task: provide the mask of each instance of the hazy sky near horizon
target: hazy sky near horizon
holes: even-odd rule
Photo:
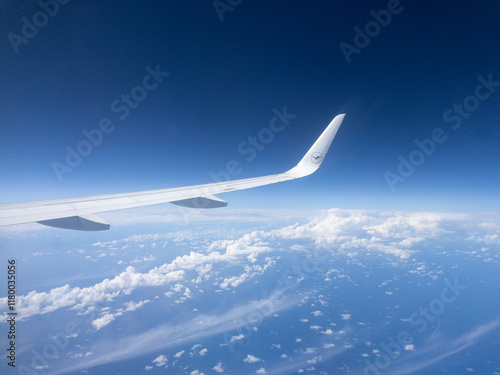
[[[42,0],[45,10],[34,2],[0,4],[4,18],[1,24],[0,74],[0,194],[2,202],[21,201],[155,189],[212,182],[228,173],[234,179],[283,172],[296,163],[337,113],[347,114],[322,167],[314,175],[301,180],[220,196],[236,208],[351,209],[453,211],[499,211],[499,159],[500,71],[499,66],[500,4],[493,1],[455,1],[451,2],[409,1],[331,3],[242,1],[200,2],[74,2],[63,4]],[[227,162],[235,160],[239,168],[227,170]],[[279,127],[270,126],[275,116]]]

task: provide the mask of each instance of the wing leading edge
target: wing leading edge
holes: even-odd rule
[[[167,202],[186,207],[199,208],[213,208],[227,206],[226,202],[215,196],[217,194],[251,188],[300,178],[311,174],[319,168],[346,114],[336,116],[296,166],[283,173],[252,178],[190,186],[137,192],[40,201],[0,204],[0,226],[36,222],[50,226],[67,229],[94,231],[110,229],[110,225],[94,214],[98,213],[157,204]]]

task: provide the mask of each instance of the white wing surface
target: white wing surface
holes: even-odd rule
[[[295,167],[283,173],[252,178],[184,187],[135,192],[62,199],[14,203],[0,204],[0,226],[36,222],[50,226],[67,229],[94,231],[110,229],[110,225],[94,214],[98,213],[170,202],[182,206],[196,208],[213,208],[227,206],[226,202],[215,196],[217,194],[246,189],[269,184],[296,179],[313,173],[319,168],[345,116],[342,114],[335,117],[309,150]]]

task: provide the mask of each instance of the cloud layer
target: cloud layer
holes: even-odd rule
[[[397,260],[408,259],[418,246],[426,241],[449,232],[447,225],[451,222],[465,225],[469,219],[466,215],[426,213],[406,213],[372,212],[332,209],[310,219],[304,224],[297,224],[267,231],[254,231],[235,239],[217,240],[207,245],[204,250],[177,257],[170,262],[155,267],[146,272],[138,272],[131,265],[112,279],[107,279],[87,287],[73,287],[66,285],[44,292],[32,291],[25,295],[17,297],[17,306],[20,320],[40,314],[46,314],[61,308],[69,308],[80,310],[130,294],[134,289],[177,284],[194,276],[199,280],[210,278],[214,272],[212,267],[217,264],[229,264],[248,263],[243,272],[233,276],[226,276],[219,284],[220,289],[235,288],[261,274],[274,265],[276,261],[266,255],[289,251],[301,251],[305,249],[303,243],[307,244],[309,251],[312,247],[348,255],[360,252],[371,252],[390,256]],[[496,242],[500,232],[499,226],[493,222],[485,222],[476,226],[483,232],[475,231],[467,235],[469,239],[488,244]],[[106,243],[97,243],[93,245],[113,249],[131,241],[138,243],[152,240],[162,241],[162,234],[136,235]],[[105,314],[95,322],[94,327],[100,329],[128,310],[124,309]],[[7,311],[7,298],[1,298],[0,310]],[[188,289],[184,289],[184,299],[191,298],[193,293]],[[254,264],[261,255],[265,255],[265,261],[260,264]],[[282,245],[291,241],[301,242],[291,246]],[[6,321],[5,312],[1,320]]]

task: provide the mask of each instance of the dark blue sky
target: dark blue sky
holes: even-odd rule
[[[449,211],[499,211],[499,195],[500,37],[500,3],[493,1],[463,1],[315,2],[220,1],[219,4],[237,4],[220,16],[211,1],[87,2],[71,1],[65,4],[41,1],[54,16],[45,16],[37,2],[1,3],[0,86],[0,193],[2,202],[18,201],[154,189],[212,182],[211,172],[225,171],[227,162],[235,159],[240,167],[232,178],[243,178],[284,171],[294,165],[335,115],[346,112],[347,116],[320,171],[306,179],[222,196],[234,207],[331,208]],[[112,120],[102,138],[96,136],[92,150],[79,148],[85,155],[75,162],[70,172],[55,174],[54,161],[65,166],[68,147],[74,150],[105,118]],[[248,137],[262,134],[277,111],[285,109],[294,118],[257,150],[247,143]],[[357,49],[347,59],[340,46],[343,42]],[[149,70],[170,73],[144,80]],[[423,141],[427,148],[421,152],[414,140]],[[424,142],[434,134],[441,143]],[[373,36],[356,36],[358,29]]]

